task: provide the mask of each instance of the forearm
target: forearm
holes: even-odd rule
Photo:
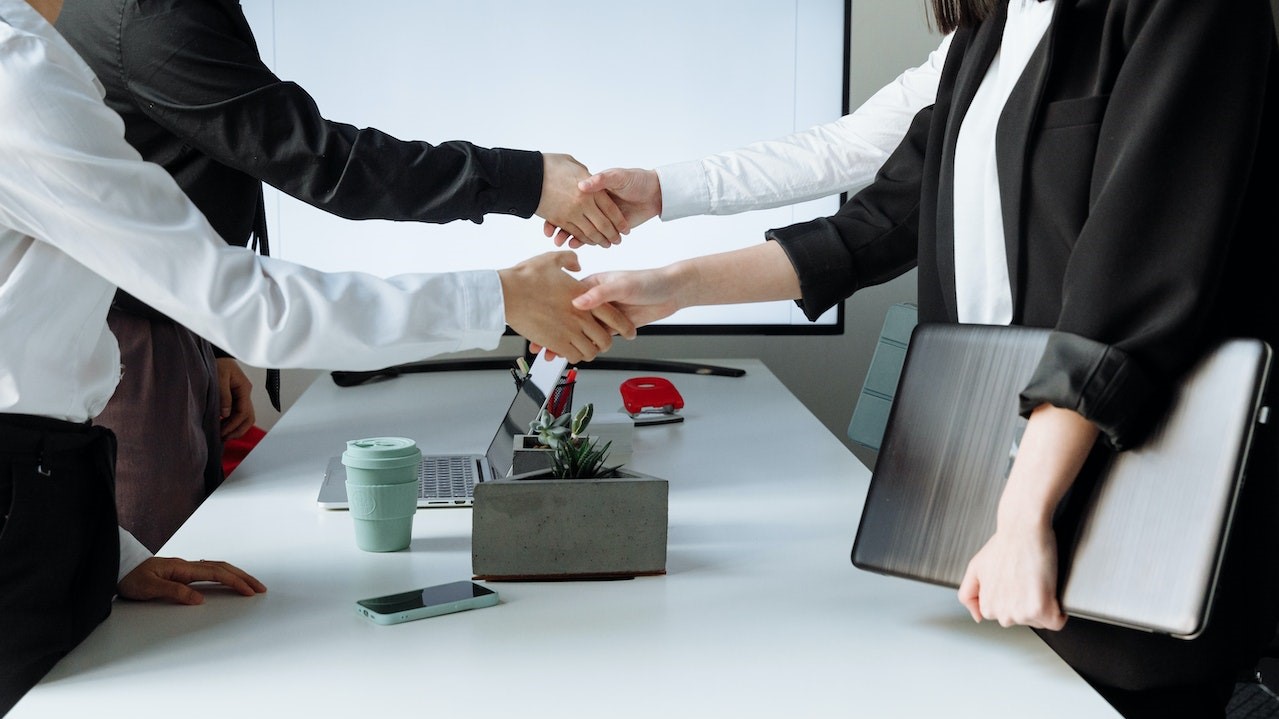
[[[835,121],[777,139],[760,142],[698,160],[657,167],[662,189],[661,220],[667,221],[700,214],[724,215],[785,205],[858,190],[871,183],[882,164],[901,141],[918,110],[934,102],[940,73],[951,41],[948,35],[924,64],[904,72],[851,113]]]
[[[362,128],[325,118],[312,96],[296,83],[281,80],[265,65],[235,3],[173,2],[171,12],[158,12],[128,4],[119,17],[118,57],[132,103],[162,128],[210,158],[274,186],[300,200],[346,218],[446,222],[463,218],[478,222],[487,212],[530,216],[538,204],[542,182],[542,159],[539,153],[485,148],[462,141],[440,142],[404,141],[373,128]]]
[[[796,299],[800,296],[799,281],[794,268],[779,244],[775,242],[766,242],[743,249],[699,257],[674,263],[667,268],[674,290],[673,295],[680,308],[696,306]]]
[[[1031,524],[1048,526],[1055,509],[1074,482],[1098,435],[1096,426],[1076,412],[1046,404],[1037,408],[1030,417],[999,503],[997,522],[999,528]]]

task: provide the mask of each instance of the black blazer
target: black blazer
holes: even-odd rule
[[[164,166],[227,243],[246,245],[257,218],[262,181],[306,203],[346,218],[406,220],[443,223],[461,218],[479,223],[487,212],[531,217],[538,204],[542,187],[542,158],[539,152],[482,148],[461,140],[437,144],[401,141],[375,129],[362,129],[325,119],[311,97],[298,85],[278,78],[264,64],[238,0],[76,0],[65,5],[56,27],[91,67],[105,87],[107,104],[124,118],[126,139],[145,159]]]
[[[1265,0],[1224,3],[1198,0],[1059,0],[1052,25],[1011,95],[999,123],[996,150],[1015,323],[1055,329],[1042,362],[1023,395],[1023,412],[1045,402],[1079,411],[1099,426],[1112,446],[1122,448],[1141,438],[1170,388],[1213,338],[1238,334],[1279,342],[1274,254],[1277,227],[1267,211],[1279,201],[1275,37]],[[933,106],[922,111],[874,184],[850,200],[836,215],[768,233],[784,247],[800,276],[803,310],[812,318],[861,287],[885,281],[917,266],[920,321],[957,321],[953,245],[953,151],[962,119],[999,45],[1007,12],[1004,4],[982,25],[956,32]]]

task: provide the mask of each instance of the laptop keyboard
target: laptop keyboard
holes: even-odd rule
[[[451,500],[461,502],[470,498],[479,468],[474,458],[465,456],[428,456],[423,458],[419,470],[419,497],[430,500]]]

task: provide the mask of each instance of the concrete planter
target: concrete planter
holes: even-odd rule
[[[539,445],[537,435],[517,435],[513,438],[514,450],[511,474],[516,475],[521,475],[550,469],[552,465],[552,455],[550,449]]]
[[[668,481],[619,468],[613,477],[593,479],[529,479],[482,482],[475,486],[472,543],[473,573],[478,579],[497,580],[614,578],[664,574],[666,563],[668,507]]]

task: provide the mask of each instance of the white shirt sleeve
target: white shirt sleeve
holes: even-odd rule
[[[869,184],[891,152],[898,146],[917,112],[935,101],[937,86],[952,36],[946,35],[924,64],[906,71],[863,103],[856,111],[836,121],[779,139],[755,143],[737,150],[656,168],[662,192],[662,221],[703,214],[724,215],[797,203],[847,191],[856,191]]]
[[[120,547],[119,567],[117,581],[118,582],[140,565],[144,561],[152,556],[151,552],[130,533],[121,527],[118,527]]]
[[[94,274],[123,289],[246,362],[260,366],[371,369],[471,347],[495,348],[505,327],[500,283],[494,271],[405,275],[385,280],[361,273],[324,273],[225,244],[162,167],[145,162],[125,140],[122,120],[102,103],[91,77],[66,64],[45,61],[42,47],[10,54],[16,70],[0,78],[0,113],[4,133],[0,140],[0,204],[6,225],[61,251]],[[13,42],[36,42],[30,38],[15,38]]]

